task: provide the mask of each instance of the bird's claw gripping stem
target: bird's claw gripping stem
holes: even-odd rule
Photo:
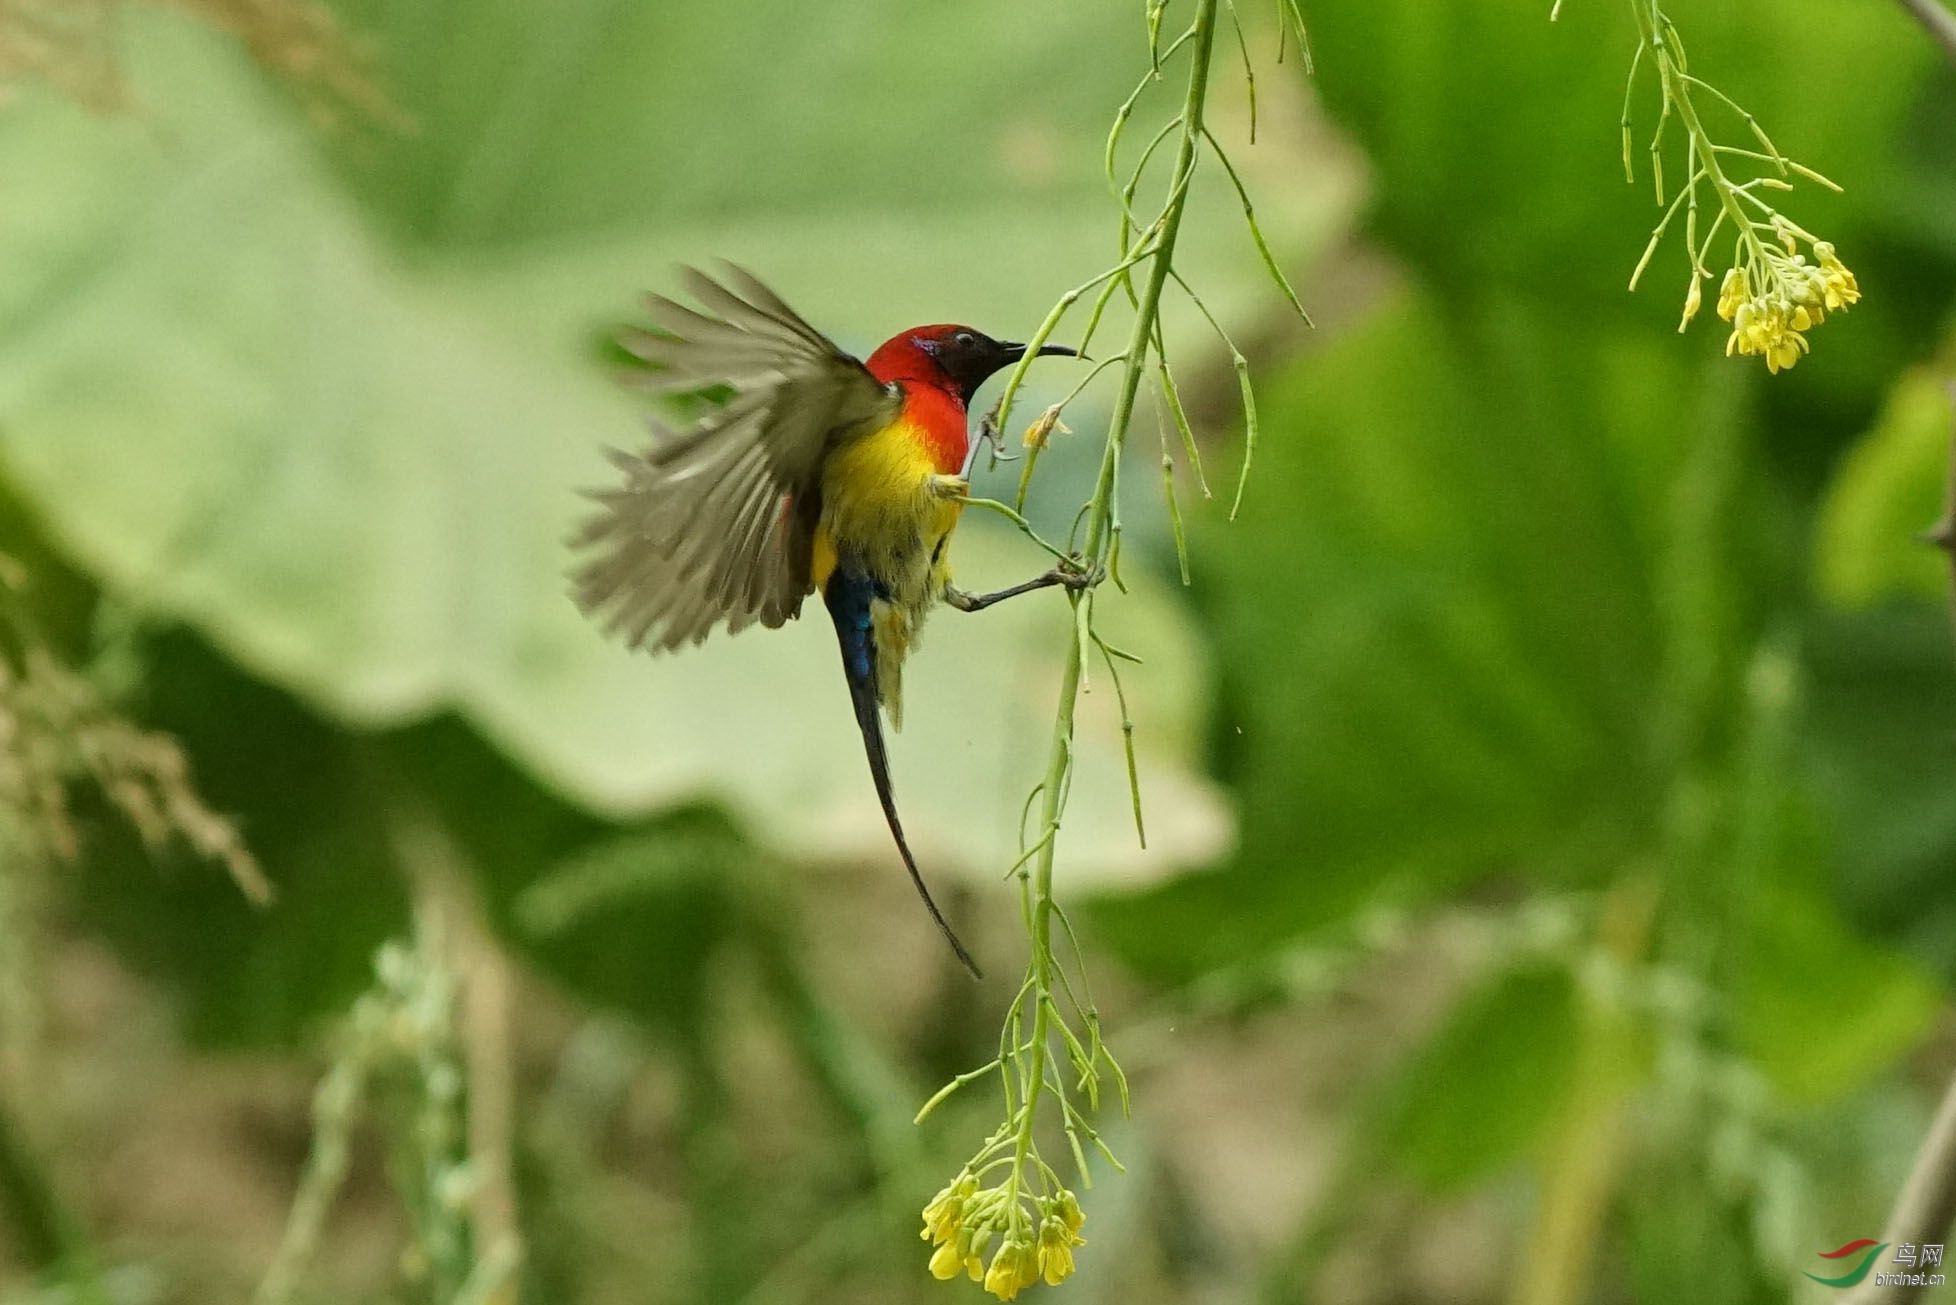
[[[1090,567],[1075,553],[1052,568],[1049,574],[1053,583],[1074,591],[1083,591],[1095,587],[1107,577],[1107,570],[1104,564],[1096,564]]]
[[[1040,589],[1057,586],[1076,592],[1087,589],[1099,583],[1106,575],[1104,566],[1096,565],[1088,570],[1077,557],[1070,558],[1029,581],[992,593],[977,595],[967,593],[947,584],[942,592],[945,601],[959,610],[974,613],[1009,598]]]

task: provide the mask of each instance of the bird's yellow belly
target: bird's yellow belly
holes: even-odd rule
[[[835,452],[823,474],[823,508],[813,545],[810,574],[816,588],[825,588],[838,567],[867,573],[880,591],[871,603],[878,695],[895,729],[902,726],[902,664],[917,642],[924,618],[949,579],[948,541],[964,506],[959,499],[937,488],[937,468],[914,435],[899,424]]]
[[[920,614],[939,593],[948,574],[945,559],[947,541],[964,506],[958,499],[933,488],[938,473],[930,457],[912,433],[899,424],[838,450],[831,456],[823,478],[823,510],[812,561],[812,578],[819,589],[841,559],[849,561],[879,581],[895,604]]]

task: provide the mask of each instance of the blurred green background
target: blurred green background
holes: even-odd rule
[[[1044,750],[1068,627],[1058,597],[933,621],[892,753],[912,839],[993,978],[974,986],[949,964],[887,846],[822,621],[652,662],[607,646],[563,597],[564,541],[608,445],[641,438],[604,343],[678,261],[741,260],[852,350],[914,321],[963,320],[1014,337],[1112,257],[1116,210],[1099,170],[1107,122],[1148,61],[1141,4],[557,5],[206,0],[158,6],[0,4],[0,547],[7,556],[0,721],[0,1301],[208,1305],[254,1299],[303,1181],[339,1156],[346,1176],[285,1299],[312,1302],[797,1302],[979,1299],[976,1285],[930,1282],[914,1214],[995,1123],[996,1100],[974,1088],[916,1129],[909,1117],[940,1081],[988,1057],[1024,943],[1005,869]],[[1942,510],[1956,366],[1956,76],[1895,3],[1675,4],[1697,71],[1756,113],[1782,149],[1845,187],[1803,187],[1784,208],[1840,248],[1866,295],[1789,375],[1723,356],[1718,322],[1674,335],[1685,260],[1669,245],[1635,297],[1623,287],[1658,210],[1623,178],[1616,131],[1634,31],[1620,4],[1320,0],[1308,8],[1316,75],[1278,52],[1273,14],[1242,15],[1257,76],[1257,143],[1233,48],[1218,54],[1212,115],[1318,328],[1297,324],[1268,284],[1221,173],[1204,174],[1179,263],[1251,357],[1263,423],[1241,517],[1184,489],[1194,583],[1178,584],[1145,404],[1127,478],[1129,595],[1103,605],[1109,635],[1148,658],[1128,679],[1151,844],[1134,845],[1113,695],[1094,683],[1058,870],[1135,1104],[1107,1129],[1129,1172],[1096,1172],[1074,1302],[1817,1302],[1818,1252],[1878,1232],[1956,1053],[1956,686],[1945,561],[1915,538]],[[1176,310],[1167,337],[1216,482],[1229,485],[1242,448],[1234,375],[1193,312]],[[1042,467],[1032,515],[1062,532],[1098,456],[1093,390]],[[1042,564],[1022,539],[973,519],[956,548],[971,584],[1011,583]],[[238,831],[275,893],[254,906],[191,789]],[[1060,364],[1033,377],[1042,404],[1076,377]],[[525,1248],[518,1282],[493,1261],[512,1236]],[[363,1111],[314,1086],[367,1083]]]

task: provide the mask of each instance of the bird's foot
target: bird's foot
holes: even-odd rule
[[[1049,573],[1053,583],[1074,591],[1082,591],[1096,586],[1107,577],[1105,565],[1096,564],[1090,567],[1078,554],[1073,554],[1052,568]]]
[[[927,484],[929,494],[934,498],[942,500],[955,500],[968,498],[971,484],[965,477],[938,473],[932,475]]]

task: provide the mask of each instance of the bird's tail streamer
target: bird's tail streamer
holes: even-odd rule
[[[876,791],[888,825],[907,870],[925,906],[961,963],[975,977],[982,977],[981,971],[934,901],[908,845],[895,806],[876,688],[876,651],[871,604],[875,593],[873,580],[859,574],[837,570],[824,589],[824,599],[837,631],[845,674]]]

